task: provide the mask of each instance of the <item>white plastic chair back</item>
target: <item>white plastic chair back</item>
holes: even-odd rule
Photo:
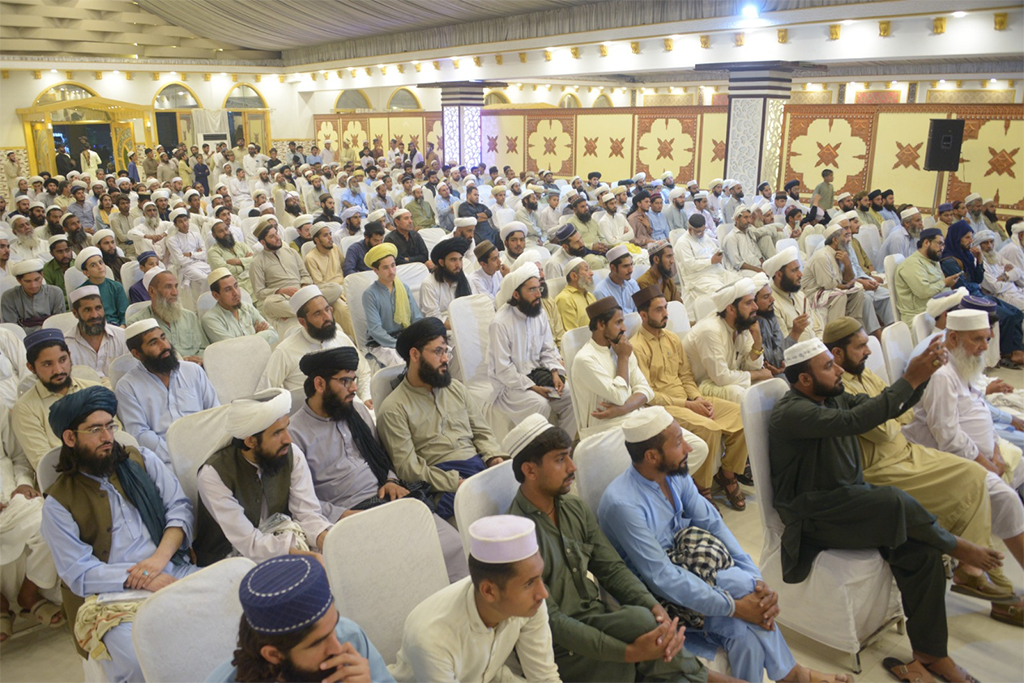
[[[774,404],[789,390],[784,380],[776,378],[752,386],[746,393],[741,409],[751,467],[759,497],[759,509],[764,529],[764,540],[759,565],[764,581],[778,590],[780,603],[788,605],[778,622],[820,643],[856,655],[867,641],[902,616],[899,594],[889,569],[876,550],[829,550],[819,553],[806,580],[797,584],[787,584],[782,579],[781,556],[781,536],[784,526],[772,503],[774,498],[770,473],[768,424]]]
[[[453,344],[457,350],[455,361],[457,368],[457,376],[471,391],[483,383],[488,394],[491,389],[487,374],[487,364],[489,344],[489,328],[496,314],[492,300],[485,294],[477,294],[456,299],[450,304],[449,317],[452,330]]]
[[[362,233],[357,235],[345,236],[340,241],[339,246],[341,250],[343,255],[347,254],[348,248],[353,244],[364,239]]]
[[[714,314],[715,312],[715,306],[711,295],[703,295],[697,297],[694,302],[695,320],[698,322]]]
[[[554,300],[564,289],[568,285],[564,277],[557,277],[552,279],[546,279],[546,283],[548,288],[548,298]]]
[[[125,315],[125,319],[126,321],[132,318],[136,314],[150,305],[150,301],[140,302],[130,304],[126,310]]]
[[[880,234],[882,239],[884,240],[892,229],[896,226],[897,222],[894,220],[888,219],[890,220],[884,220],[880,228]]]
[[[398,384],[406,371],[406,365],[394,365],[380,370],[374,375],[371,384],[371,398],[375,407],[379,407],[382,403]]]
[[[884,264],[884,271],[886,278],[887,289],[889,289],[891,298],[891,307],[895,322],[898,322],[902,320],[899,304],[896,283],[896,272],[899,265],[905,258],[902,254],[891,254],[885,257]]]
[[[870,354],[866,360],[866,367],[877,375],[887,384],[891,383],[886,366],[881,344],[876,337],[872,335],[868,335],[868,347]]]
[[[601,269],[597,269],[593,271],[593,283],[595,288],[601,284],[610,274],[610,268],[603,268]]]
[[[484,184],[478,184],[477,187],[479,195],[479,198],[481,202],[492,198],[492,190],[491,186]]]
[[[73,365],[71,371],[71,376],[77,379],[100,383],[102,379],[98,372],[91,367],[86,365]]]
[[[216,305],[217,303],[213,296],[212,292],[207,291],[202,293],[197,300],[197,314],[201,320],[205,313]]]
[[[900,321],[888,326],[882,330],[882,349],[889,378],[898,378],[902,376],[910,360],[914,345],[909,327],[905,322]]]
[[[45,319],[42,325],[42,329],[58,329],[66,334],[73,330],[76,326],[78,321],[72,312],[63,313],[52,315]]]
[[[911,329],[914,344],[916,345],[932,333],[935,328],[935,320],[925,312],[917,314],[914,318]]]
[[[808,256],[812,254],[824,244],[824,235],[814,234],[806,236],[805,246]]]
[[[499,229],[509,222],[514,220],[515,212],[512,208],[504,208],[493,212],[492,223]]]
[[[289,227],[285,228],[283,237],[284,239],[285,245],[289,245],[293,242],[298,238],[298,233],[297,228]]]
[[[565,331],[562,340],[562,355],[567,371],[567,380],[571,393],[573,390],[573,364],[575,356],[591,337],[592,333],[588,327],[580,327]],[[573,400],[572,403],[574,415],[577,421],[577,425],[586,425],[586,417],[581,401]]]
[[[198,503],[197,475],[199,469],[214,452],[228,443],[230,438],[224,427],[227,405],[223,405],[179,418],[172,423],[166,432],[166,441],[174,472],[185,493],[191,499],[194,509]]]
[[[365,309],[362,304],[364,292],[377,280],[376,274],[372,271],[352,273],[344,278],[343,283],[345,298],[348,303],[355,337],[354,342],[359,350],[365,353],[368,336],[368,331]]]
[[[121,280],[127,297],[132,286],[143,278],[143,274],[136,260],[131,260],[122,265],[120,270]]]
[[[797,247],[799,251],[798,240],[791,238],[785,238],[777,241],[776,246],[777,252],[780,252],[790,247]]]
[[[641,319],[639,313],[633,312],[625,315],[624,318],[624,322],[626,329],[626,339],[631,338],[641,326]]]
[[[871,261],[873,266],[877,269],[878,265],[877,260],[882,244],[882,239],[876,225],[861,225],[858,234],[853,236],[860,243],[866,254]]]
[[[409,287],[412,296],[418,303],[419,297],[420,287],[424,279],[428,276],[429,272],[426,266],[422,263],[409,263],[397,266],[397,278]]]
[[[0,323],[0,328],[3,328],[9,331],[17,337],[19,341],[23,341],[26,335],[25,329],[19,325],[15,323]]]
[[[635,265],[632,274],[632,278],[635,282],[641,277],[648,271],[650,267],[650,263],[640,263]]]
[[[683,235],[687,233],[687,230],[683,228],[678,228],[670,231],[669,236],[669,243],[672,245],[674,250],[677,242]]]
[[[64,273],[65,291],[69,293],[80,286],[86,283],[88,277],[77,267],[70,267]]]
[[[258,384],[265,371],[271,355],[270,345],[263,339],[255,335],[249,335],[215,342],[207,347],[204,354],[204,367],[221,403],[226,404],[238,398],[249,397],[256,393]]]
[[[678,301],[671,301],[667,303],[668,315],[668,329],[678,335],[682,339],[687,335],[690,329],[690,325],[687,313],[684,304]]]
[[[14,276],[8,275],[0,279],[0,294],[16,287],[20,285],[19,284]]]
[[[125,374],[141,363],[129,353],[115,358],[109,365],[107,375],[113,389]]]
[[[302,245],[300,249],[301,256],[305,259],[305,258],[316,246],[315,242],[309,241]]]
[[[927,229],[935,226],[937,220],[935,216],[929,215],[924,215],[922,219],[923,226],[922,229]]]
[[[418,232],[425,244],[429,254],[437,244],[448,237],[448,233],[440,228],[425,228]],[[470,253],[467,258],[472,259],[474,254]]]
[[[468,530],[472,523],[486,516],[502,515],[507,513],[519,488],[513,472],[511,461],[507,461],[498,466],[489,468],[465,480],[457,489],[454,504],[455,521],[460,534],[465,553],[468,557],[470,553],[470,540]]]
[[[406,196],[401,199],[401,201],[402,207],[406,207],[408,204],[412,202],[414,198],[411,196]]]
[[[230,660],[237,645],[238,627],[242,613],[238,595],[241,582],[246,574],[257,565],[252,561],[241,556],[220,561],[166,587],[143,602],[136,614],[132,634],[135,650],[147,681],[205,681],[210,673],[224,662]]]
[[[394,662],[401,643],[405,621],[411,611],[426,598],[449,584],[444,558],[433,516],[426,505],[408,498],[391,502],[340,520],[327,532],[323,552],[331,587],[339,613],[359,624],[386,662]]]
[[[596,516],[602,495],[609,484],[631,465],[631,459],[626,450],[624,436],[621,427],[615,427],[584,439],[576,447],[572,455],[578,469],[576,473],[577,493]]]

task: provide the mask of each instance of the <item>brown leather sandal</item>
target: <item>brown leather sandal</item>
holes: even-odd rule
[[[883,658],[882,665],[893,677],[900,681],[905,681],[909,683],[935,683],[935,679],[928,671],[923,664],[915,659],[906,664],[894,657]]]
[[[716,511],[721,512],[717,504],[713,499],[711,489],[698,487],[698,492],[714,507]]]
[[[730,481],[725,477],[721,469],[714,477],[714,481],[722,488],[726,495],[729,503],[731,507],[738,511],[744,511],[746,508],[745,497],[741,489],[738,481],[734,480]]]

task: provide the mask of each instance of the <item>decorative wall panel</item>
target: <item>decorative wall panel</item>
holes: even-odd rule
[[[548,111],[536,112],[532,110],[526,113],[526,138],[527,170],[535,172],[542,170],[549,170],[557,176],[573,176],[575,123],[576,115],[570,112],[549,113]]]
[[[630,177],[634,174],[633,157],[634,116],[628,113],[606,114],[608,115],[579,116],[576,120],[577,143],[575,147],[575,173],[586,179],[587,172],[598,171],[609,181]],[[669,168],[666,166],[657,171],[658,175]],[[650,171],[637,167],[638,170]]]
[[[862,90],[855,93],[855,104],[899,104],[901,97],[901,90]]]
[[[764,110],[765,102],[764,98],[734,98],[729,104],[728,135],[728,146],[730,153],[726,160],[725,174],[739,182],[747,195],[751,196],[758,182],[757,174],[763,139]]]
[[[986,104],[1013,103],[1014,90],[991,90],[987,89],[973,90],[934,90],[927,90],[927,103],[932,104]]]
[[[862,106],[833,106],[825,107],[798,105],[788,105],[785,110],[788,121],[783,169],[785,181],[796,179],[801,181],[800,191],[810,193],[820,180],[820,171],[830,167],[835,173],[834,183],[837,194],[844,191],[856,194],[868,185],[868,160],[874,126],[875,108]]]
[[[675,178],[682,180],[691,178],[695,175],[697,152],[698,122],[699,110],[695,108],[666,109],[640,113],[636,118],[636,155],[634,165],[635,171],[645,171],[650,178],[657,178],[666,171],[672,171]]]

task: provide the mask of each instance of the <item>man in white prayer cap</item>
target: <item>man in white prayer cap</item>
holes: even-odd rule
[[[837,221],[826,230],[824,243],[809,259],[801,281],[801,287],[811,307],[824,313],[827,322],[846,316],[859,320],[871,334],[881,335],[881,328],[871,300],[865,305],[865,294],[863,286],[856,280],[849,253],[843,246],[850,240],[849,230]]]
[[[536,265],[528,263],[510,272],[504,280],[496,300],[498,311],[489,329],[488,375],[492,387],[491,398],[495,407],[515,424],[533,414],[539,414],[570,434],[576,434],[576,425],[569,388],[564,382],[565,367],[553,338],[552,329],[542,303],[540,273]]]
[[[727,651],[733,675],[744,681],[760,681],[766,676],[773,681],[829,680],[828,676],[798,665],[774,621],[780,610],[777,593],[765,584],[754,560],[745,552],[713,506],[701,496],[688,472],[689,449],[683,430],[664,407],[655,406],[631,415],[622,428],[632,465],[606,487],[597,512],[601,528],[629,568],[657,593],[670,616],[698,619],[702,624],[688,633],[687,648],[696,655],[712,660],[720,647]],[[848,674],[838,674],[832,680],[847,683],[853,680]]]
[[[148,318],[130,324],[124,332],[127,349],[139,363],[122,377],[115,389],[119,403],[118,414],[125,428],[140,444],[156,453],[166,464],[172,465],[166,442],[166,431],[176,419],[220,405],[217,394],[201,366],[195,363],[179,359],[176,349],[156,319]]]
[[[808,298],[802,289],[803,273],[797,247],[788,247],[769,259],[762,264],[765,274],[770,278],[776,316],[782,335],[786,337],[792,336],[796,341],[805,341],[822,335],[826,322],[823,315],[825,311],[809,305]]]
[[[764,367],[764,349],[757,317],[757,304],[753,296],[759,288],[749,277],[715,291],[712,297],[716,314],[699,321],[687,336],[685,346],[692,364],[693,375],[703,395],[727,399],[740,404],[747,390],[752,384],[772,377],[772,371]]]
[[[572,440],[563,430],[552,426],[537,414],[521,422],[506,436],[503,445],[513,458],[512,471],[520,485],[509,511],[536,524],[536,537],[544,564],[542,578],[549,593],[547,605],[558,673],[564,681],[632,681],[636,679],[695,682],[708,680],[709,673],[691,653],[683,649],[684,632],[677,618],[672,618],[638,578],[631,573],[599,528],[595,515],[580,498],[570,493],[576,469],[569,450]],[[586,578],[588,571],[619,603],[618,609],[610,610],[601,599],[598,584]]]
[[[983,284],[985,293],[1017,308],[1024,308],[1024,271],[1019,270],[1002,256],[995,248],[996,233],[991,230],[985,229],[976,232],[974,236],[972,246],[980,250],[980,256],[977,260],[981,263],[984,269],[984,275]]]
[[[199,469],[197,485],[200,499],[193,546],[199,566],[207,566],[227,557],[234,551],[256,563],[283,555],[322,552],[324,537],[332,524],[322,515],[305,455],[293,442],[288,430],[292,404],[290,391],[278,388],[260,392],[251,398],[237,399],[226,407],[223,426],[230,437]]]
[[[171,264],[177,267],[177,274],[179,281],[188,291],[193,301],[197,301],[200,295],[209,289],[205,281],[211,270],[207,260],[207,252],[205,248],[205,241],[198,232],[192,231],[188,211],[180,207],[172,211],[170,215],[175,231],[169,234],[167,241]]]
[[[526,518],[510,515],[496,515],[476,520],[469,528],[469,576],[439,591],[418,605],[409,615],[405,623],[401,648],[390,671],[398,682],[433,681],[478,681],[482,683],[498,683],[517,679],[505,664],[514,649],[527,680],[539,683],[554,683],[560,680],[555,662],[546,599],[550,597],[542,579],[544,563],[539,550],[535,523]]]
[[[165,261],[167,253],[167,247],[166,238],[168,234],[174,231],[174,227],[170,222],[161,220],[158,207],[154,200],[142,203],[142,209],[143,220],[132,227],[128,234],[136,244],[137,253],[153,250],[161,262]]]
[[[60,288],[45,283],[43,276],[44,262],[34,258],[16,262],[9,267],[9,272],[17,279],[17,286],[11,287],[0,296],[0,321],[19,325],[27,332],[39,329],[48,317],[66,312],[64,292]]]
[[[724,253],[709,232],[707,220],[703,214],[692,214],[687,221],[688,231],[677,240],[673,250],[683,283],[682,296],[690,319],[696,319],[694,304],[699,296],[709,295],[726,285],[736,282],[740,277],[738,272],[726,266]]]
[[[1020,217],[1013,217],[1006,221],[1005,229],[1010,234],[1004,245],[999,250],[999,255],[1020,272],[1024,274],[1024,220]]]
[[[151,299],[147,305],[127,318],[126,322],[129,326],[140,320],[155,319],[164,331],[169,341],[184,360],[202,364],[202,357],[208,342],[197,314],[185,308],[179,300],[178,278],[171,272],[162,268],[154,268],[145,273],[142,281]]]
[[[114,359],[129,353],[126,345],[124,330],[120,327],[107,322],[99,288],[94,285],[87,284],[70,291],[71,311],[77,321],[76,326],[65,334],[73,365],[87,365],[96,371],[103,380],[105,387],[110,385],[108,376],[110,365]]]
[[[221,267],[211,272],[207,279],[210,292],[217,303],[203,314],[201,321],[204,332],[210,343],[245,336],[255,335],[263,339],[273,348],[278,342],[278,333],[263,317],[253,305],[243,299],[241,286],[233,274],[226,268]]]

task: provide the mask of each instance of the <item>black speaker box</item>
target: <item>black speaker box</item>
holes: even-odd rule
[[[961,119],[932,119],[930,123],[927,147],[924,166],[925,171],[956,171],[959,166],[965,121]]]

